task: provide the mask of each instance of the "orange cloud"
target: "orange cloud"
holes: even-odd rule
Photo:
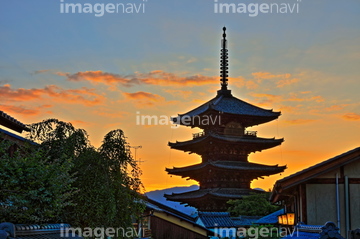
[[[39,89],[26,89],[20,88],[15,90],[11,89],[11,85],[10,84],[6,84],[2,86],[0,86],[0,98],[3,100],[7,100],[24,101],[31,100],[35,99],[40,98],[41,95],[43,90]]]
[[[62,72],[56,72],[57,75],[66,77],[68,81],[87,81],[93,84],[103,84],[113,86],[118,84],[127,87],[144,84],[149,85],[176,86],[198,86],[219,83],[219,76],[205,76],[200,74],[189,76],[183,76],[182,74],[178,74],[167,72],[160,70],[156,70],[145,73],[136,72],[133,74],[123,75],[105,72],[98,70],[100,71],[87,71],[74,73],[74,74]],[[299,78],[292,78],[292,75],[288,73],[282,74],[273,74],[269,72],[255,72],[251,75],[255,78],[251,80],[247,80],[243,77],[229,78],[229,80],[239,87],[245,87],[249,89],[256,89],[263,80],[276,79],[276,87],[283,87],[298,82]]]
[[[0,99],[3,101],[22,101],[39,100],[43,100],[50,97],[52,102],[73,103],[79,103],[84,105],[91,106],[101,104],[104,102],[104,96],[97,94],[94,89],[89,89],[84,87],[79,89],[63,89],[55,85],[51,85],[47,86],[42,89],[23,89],[25,88],[12,89],[11,85],[7,84],[0,87]]]
[[[125,97],[129,99],[144,99],[154,101],[159,101],[164,98],[158,95],[146,92],[138,91],[140,92],[130,93],[124,93]]]
[[[117,111],[113,112],[115,111],[108,109],[106,109],[102,108],[104,109],[100,109],[92,112],[97,115],[106,117],[107,118],[121,118],[129,114],[128,112],[122,111]]]
[[[58,75],[67,77],[67,80],[72,81],[88,81],[92,83],[97,84],[101,83],[103,84],[110,85],[119,84],[123,86],[130,87],[134,85],[144,84],[153,85],[163,85],[167,86],[176,85],[186,86],[199,85],[204,85],[212,83],[218,82],[217,77],[212,77],[200,75],[186,76],[179,76],[175,74],[166,72],[160,70],[156,70],[146,73],[141,73],[137,72],[133,74],[129,75],[122,75],[104,72],[102,71],[92,71],[78,72],[74,74],[59,72],[55,73]]]
[[[346,120],[351,120],[355,121],[360,120],[360,115],[355,113],[348,113],[342,116],[342,118],[344,118]]]
[[[30,108],[24,107],[26,106],[1,105],[0,106],[1,110],[2,110],[10,114],[19,114],[23,115],[32,116],[40,114],[44,108],[49,108],[53,106],[51,105],[44,105],[36,107]],[[53,113],[50,111],[46,112],[49,113]]]
[[[295,101],[300,102],[305,101],[309,101],[324,102],[324,98],[321,96],[314,96],[306,98],[302,98],[298,97],[296,93],[290,93],[290,98],[286,99],[286,101]]]
[[[286,79],[280,80],[276,83],[279,88],[292,84],[298,82],[299,80],[298,78],[294,78],[292,79]]]
[[[326,111],[338,111],[344,109],[345,106],[348,106],[348,104],[343,104],[341,105],[333,105],[324,109]]]
[[[252,81],[248,80],[250,81],[246,81],[245,84],[246,88],[249,89],[255,89],[259,87],[259,84],[255,83],[257,82]]]
[[[165,101],[164,97],[160,96],[159,95],[146,92],[138,91],[140,92],[130,93],[123,93],[126,99],[133,100],[135,100],[135,104],[139,107],[141,108],[149,106],[154,106],[156,102],[157,105],[159,102],[163,102]]]
[[[68,82],[69,81],[88,81],[96,84],[101,83],[108,85],[116,84],[120,84],[124,86],[131,86],[135,84],[139,84],[140,82],[135,79],[127,79],[121,75],[115,74],[99,71],[86,71],[84,72],[78,72],[74,74],[59,72],[55,73],[58,75],[67,77]]]
[[[240,88],[245,86],[248,89],[255,89],[259,87],[259,83],[253,80],[247,80],[244,78],[240,76],[236,78],[233,78],[229,77],[229,81],[233,84]]]
[[[259,104],[263,105],[267,105],[271,104],[275,102],[280,102],[282,99],[282,97],[278,95],[267,94],[259,93],[250,93],[250,95],[259,99],[261,98],[265,98],[261,100],[260,99]]]
[[[259,83],[263,80],[275,79],[279,79],[276,83],[277,87],[281,88],[282,87],[299,82],[299,79],[297,78],[292,78],[291,79],[292,75],[288,73],[282,74],[273,74],[269,72],[256,72],[252,73],[252,75],[258,82]]]
[[[73,120],[69,122],[74,125],[89,126],[91,125],[91,123],[79,120]]]
[[[158,70],[156,71],[152,71],[146,74],[138,73],[135,74],[134,77],[135,78],[146,84],[159,85],[177,85],[184,86],[201,85],[205,85],[214,83],[218,83],[219,80],[218,77],[210,77],[201,75],[185,76],[187,77],[178,76],[175,74]]]

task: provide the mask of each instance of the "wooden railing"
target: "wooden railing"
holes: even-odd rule
[[[197,138],[205,136],[205,131],[197,133],[193,133],[193,137],[194,139]]]
[[[247,136],[251,136],[256,137],[257,135],[257,131],[245,131],[245,135]]]
[[[256,137],[257,135],[257,131],[245,131],[244,134],[244,136]],[[194,139],[197,138],[202,137],[206,135],[205,131],[204,131],[197,133],[193,133],[193,137]],[[221,133],[217,132],[217,134],[221,135],[227,135],[227,134],[236,136],[237,135],[241,135],[241,133],[237,131],[235,133],[233,130],[232,134],[229,132],[225,133]]]

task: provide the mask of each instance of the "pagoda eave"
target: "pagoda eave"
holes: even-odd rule
[[[218,173],[224,173],[229,172],[235,175],[236,173],[243,172],[244,175],[251,180],[259,178],[263,176],[268,176],[279,173],[283,172],[286,168],[286,166],[281,166],[275,165],[271,166],[252,163],[247,162],[225,161],[215,161],[211,162],[202,163],[190,166],[178,168],[175,167],[171,169],[167,168],[166,167],[166,171],[170,174],[179,176],[199,181],[201,180],[202,175],[206,174],[210,172],[217,174]]]
[[[240,199],[253,193],[264,193],[261,191],[252,189],[234,188],[212,188],[210,189],[201,189],[193,191],[182,193],[174,194],[176,193],[170,194],[165,194],[164,196],[167,200],[180,202],[182,204],[188,204],[185,206],[192,206],[196,208],[200,211],[227,211],[227,206],[226,202],[231,199],[233,200]]]
[[[266,138],[252,137],[238,137],[229,135],[215,136],[211,135],[207,135],[190,140],[186,141],[178,142],[179,141],[173,142],[168,142],[168,146],[169,146],[173,149],[181,150],[186,152],[195,153],[200,153],[202,148],[217,144],[217,145],[221,144],[234,145],[238,145],[238,143],[242,143],[243,146],[252,149],[248,153],[259,151],[271,148],[280,145],[284,140],[283,138],[279,139],[272,138],[270,139]]]
[[[232,199],[240,199],[244,196],[246,196],[252,193],[263,193],[260,191],[252,189],[232,188],[212,188],[210,189],[200,189],[188,192],[183,193],[179,193],[165,194],[164,196],[167,200],[176,201],[180,201],[186,203],[190,203],[195,200],[201,200],[201,201],[205,198],[212,197],[212,198],[229,200],[229,198]]]
[[[274,172],[276,173],[282,170],[286,169],[286,166],[271,165],[265,165],[247,162],[225,161],[210,161],[212,162],[207,162],[189,166],[183,167],[175,167],[172,169],[166,168],[166,172],[173,174],[185,172],[196,171],[204,169],[206,170],[210,168],[217,169],[221,170],[221,169],[233,171],[233,170],[237,171],[242,170],[256,172]]]

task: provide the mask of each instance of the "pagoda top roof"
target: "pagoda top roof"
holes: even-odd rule
[[[230,90],[219,90],[217,96],[214,98],[194,109],[183,114],[179,114],[178,117],[171,118],[174,123],[182,124],[182,117],[190,118],[194,117],[208,114],[216,112],[220,114],[227,114],[233,116],[240,116],[253,118],[253,123],[246,126],[256,125],[263,123],[268,122],[277,118],[281,115],[281,112],[274,112],[273,110],[265,109],[259,107],[246,102],[237,98],[232,95]]]
[[[172,174],[176,174],[186,172],[193,171],[205,168],[209,166],[212,166],[220,169],[235,170],[245,170],[251,172],[257,171],[258,172],[263,172],[265,171],[273,173],[278,173],[284,171],[286,168],[286,166],[271,165],[265,165],[254,163],[238,161],[210,161],[202,163],[193,165],[179,168],[174,167],[173,169],[168,169],[167,167],[166,171]]]
[[[236,199],[240,199],[244,196],[248,195],[251,193],[259,193],[259,191],[257,190],[252,189],[236,188],[209,188],[205,189],[201,189],[193,191],[188,192],[180,193],[165,194],[164,196],[169,200],[177,201],[178,200],[194,199],[198,199],[202,198],[206,196],[212,196],[220,198],[229,199],[229,198]]]

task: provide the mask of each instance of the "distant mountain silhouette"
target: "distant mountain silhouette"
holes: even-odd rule
[[[189,215],[193,214],[198,211],[197,210],[196,208],[188,206],[183,205],[178,202],[168,201],[166,199],[163,194],[181,193],[195,190],[199,189],[199,185],[191,185],[193,186],[176,187],[160,190],[151,191],[146,193],[145,195],[149,198],[170,207],[187,214]]]
[[[200,189],[198,185],[187,186],[181,187],[174,187],[166,189],[147,192],[145,195],[149,198],[153,200],[161,203],[165,205],[170,207],[187,214],[190,215],[194,214],[198,210],[196,208],[184,205],[179,203],[180,202],[167,201],[165,197],[164,198],[164,194],[181,193],[195,190]],[[255,190],[264,191],[266,191],[260,188],[254,188]]]

